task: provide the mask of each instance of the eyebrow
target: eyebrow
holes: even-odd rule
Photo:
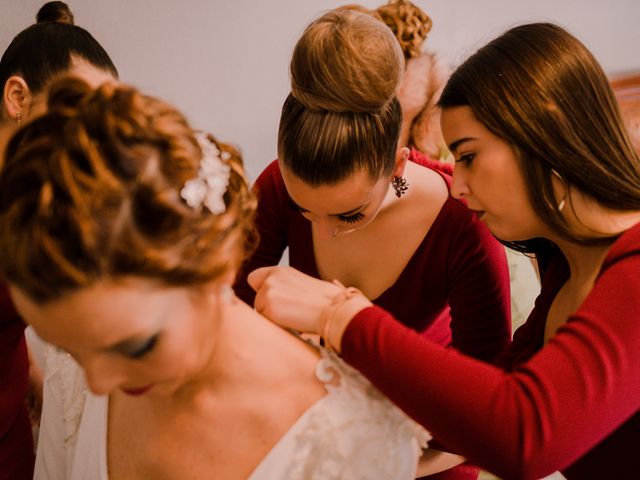
[[[455,141],[451,143],[448,147],[451,153],[455,153],[458,148],[463,144],[469,141],[476,140],[478,140],[476,138],[472,137],[465,137],[463,138]]]
[[[329,214],[330,216],[339,217],[352,215],[361,210],[365,208],[368,204],[368,202],[357,207],[347,211],[340,213],[333,214]],[[299,206],[290,196],[289,199],[291,203],[294,207],[302,212],[309,212],[309,210]]]

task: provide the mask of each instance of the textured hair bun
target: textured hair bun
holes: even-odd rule
[[[393,32],[401,46],[406,59],[417,57],[421,54],[423,44],[432,26],[432,20],[422,9],[411,2],[407,0],[391,0],[387,5],[383,5],[374,11],[377,15]]]
[[[309,25],[295,46],[291,62],[291,94],[309,110],[339,112],[380,112],[394,96],[404,70],[404,56],[396,38],[384,23],[365,13],[342,9],[328,12]]]
[[[37,23],[52,22],[64,23],[74,25],[74,16],[67,4],[61,1],[52,1],[44,4],[36,14],[36,19]]]

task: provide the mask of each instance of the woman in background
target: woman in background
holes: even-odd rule
[[[328,12],[310,25],[295,46],[291,62],[292,91],[283,105],[278,136],[278,158],[265,169],[254,185],[259,198],[256,224],[260,240],[257,250],[242,266],[235,287],[240,297],[251,305],[255,294],[247,283],[247,275],[255,268],[277,264],[288,246],[290,265],[312,276],[359,287],[375,303],[393,313],[405,325],[443,346],[451,346],[484,361],[492,362],[510,341],[510,310],[509,281],[504,249],[466,207],[449,195],[450,177],[440,168],[443,164],[398,144],[402,120],[401,106],[395,94],[404,70],[404,56],[396,38],[384,23],[363,12],[346,9]],[[442,478],[471,479],[477,477],[477,469],[461,467],[456,475]]]
[[[44,91],[54,76],[66,72],[74,72],[94,84],[117,78],[117,72],[108,55],[96,40],[85,30],[73,24],[73,15],[64,2],[48,2],[37,13],[37,23],[20,32],[13,40],[0,59],[0,84],[4,88],[0,104],[0,167],[3,162],[4,151],[10,137],[22,123],[26,122],[44,110]],[[32,373],[37,372],[35,365],[30,366],[24,335],[24,325],[14,308],[5,285],[0,284],[0,480],[14,480],[31,479],[33,474],[34,450],[29,415],[25,406],[25,397],[30,388],[34,406],[41,402],[41,377]],[[40,419],[37,407],[33,413],[35,423]],[[29,370],[33,377],[29,381]]]

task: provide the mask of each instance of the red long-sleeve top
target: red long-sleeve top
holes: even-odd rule
[[[28,375],[29,365],[24,333],[24,325],[14,308],[6,286],[0,284],[0,480],[29,480],[33,477],[34,457],[34,448],[31,430],[31,425],[25,403],[25,399],[28,388]]]
[[[397,322],[390,314],[375,306],[361,311],[346,329],[342,342],[343,356],[404,410],[438,437],[441,442],[503,478],[539,478],[559,469],[568,479],[634,479],[640,476],[640,291],[640,227],[640,223],[619,237],[608,254],[592,290],[579,308],[543,347],[546,317],[553,299],[569,275],[568,265],[560,254],[552,261],[542,278],[542,291],[526,324],[516,332],[513,343],[501,358],[505,371],[451,350],[445,350]]]
[[[420,245],[397,280],[373,302],[391,313],[404,324],[442,346],[452,346],[476,358],[491,362],[510,342],[510,290],[508,269],[504,249],[462,203],[450,197],[445,203]],[[278,162],[274,160],[260,175],[254,186],[259,198],[256,226],[261,239],[257,250],[240,269],[234,289],[240,298],[252,305],[256,294],[247,283],[247,275],[256,268],[278,264],[285,249],[289,246],[289,265],[320,279],[314,256],[311,223],[292,205],[279,169]],[[434,161],[413,149],[410,160],[438,172],[450,186],[451,166]]]

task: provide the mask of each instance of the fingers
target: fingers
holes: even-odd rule
[[[267,267],[262,267],[252,271],[248,276],[247,280],[250,286],[257,292],[260,290],[264,282],[274,271],[281,267],[273,266]]]

